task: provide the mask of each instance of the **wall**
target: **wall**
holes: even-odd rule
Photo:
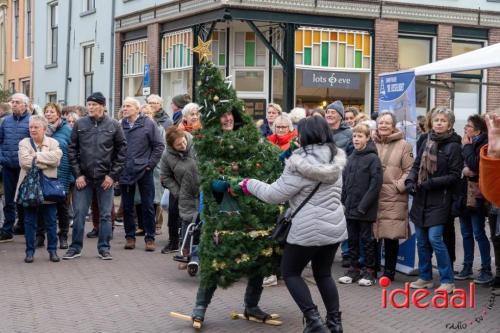
[[[385,2],[398,3],[403,3],[407,4],[409,3],[419,5],[439,6],[446,7],[451,7],[471,9],[479,9],[489,11],[500,11],[500,2],[497,2],[485,0],[442,0],[438,1],[434,0],[385,0]]]
[[[112,102],[112,87],[111,66],[114,56],[112,50],[113,32],[111,28],[112,18],[113,1],[96,1],[96,12],[83,13],[83,1],[77,0],[59,1],[58,24],[58,59],[56,67],[47,66],[47,33],[38,34],[35,38],[36,50],[35,61],[36,93],[35,98],[36,102],[42,105],[46,103],[46,93],[51,92],[57,92],[57,98],[59,102],[69,105],[79,104],[84,105],[86,96],[84,96],[83,66],[83,46],[94,43],[93,61],[94,67],[93,90],[102,92],[107,98],[109,106]],[[47,2],[41,1],[36,1],[37,19],[36,30],[46,32],[48,28],[48,20],[49,16]],[[72,3],[70,39],[68,45],[69,16],[68,10]],[[68,79],[67,90],[67,100],[64,101],[66,81]],[[101,53],[103,53],[103,63],[101,63]],[[69,70],[67,77],[66,72],[67,66]]]

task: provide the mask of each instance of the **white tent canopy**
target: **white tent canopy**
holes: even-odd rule
[[[438,74],[442,73],[461,72],[471,70],[477,70],[495,67],[500,67],[500,43],[498,43],[493,45],[462,54],[457,56],[424,65],[414,68],[415,75],[417,76]]]

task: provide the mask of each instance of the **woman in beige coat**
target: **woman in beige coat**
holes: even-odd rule
[[[34,159],[37,166],[47,176],[53,178],[57,178],[57,170],[62,156],[62,152],[57,141],[45,135],[48,125],[47,120],[41,116],[35,115],[30,117],[29,126],[30,138],[23,139],[19,144],[19,162],[21,169],[16,191],[16,197],[20,185],[26,176],[32,165]],[[48,242],[47,248],[51,262],[59,262],[60,260],[56,252],[57,247],[56,204],[51,202],[45,202],[37,207],[24,207],[26,251],[25,263],[32,263],[35,250],[35,237],[37,226],[37,219],[40,213],[45,222]],[[36,151],[33,147],[32,141],[36,147]]]
[[[384,275],[394,280],[397,257],[399,249],[399,239],[406,239],[409,237],[408,218],[408,195],[405,189],[405,181],[414,163],[413,152],[412,146],[404,140],[404,134],[396,128],[396,119],[393,113],[387,112],[382,112],[377,120],[377,128],[373,138],[375,142],[382,165],[384,173],[382,189],[379,198],[379,209],[376,223],[374,225],[374,235],[377,240],[384,239],[385,258]]]

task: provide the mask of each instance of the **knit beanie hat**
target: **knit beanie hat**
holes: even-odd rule
[[[334,101],[334,102],[327,106],[326,110],[331,109],[332,109],[338,112],[341,117],[342,120],[344,120],[344,108],[343,103],[339,100]]]
[[[106,104],[106,99],[102,93],[100,92],[94,92],[88,97],[86,101],[88,102],[91,101],[99,104],[105,106]]]
[[[191,97],[187,94],[179,94],[181,95],[177,95],[172,98],[172,103],[178,107],[178,108],[183,109],[185,105],[189,103],[191,101]]]

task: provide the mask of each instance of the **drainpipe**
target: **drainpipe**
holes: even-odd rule
[[[72,25],[72,4],[73,0],[69,0],[68,13],[68,30],[67,28],[68,33],[66,47],[66,59],[65,78],[64,99],[65,106],[66,105],[68,105],[68,92],[69,78],[70,46],[71,41]]]
[[[110,31],[111,35],[110,42],[110,72],[109,76],[110,80],[109,89],[109,112],[111,117],[114,117],[114,100],[113,96],[114,78],[114,53],[115,55],[114,48],[114,38],[115,36],[114,31],[115,3],[116,0],[112,0],[112,12],[111,27]]]

